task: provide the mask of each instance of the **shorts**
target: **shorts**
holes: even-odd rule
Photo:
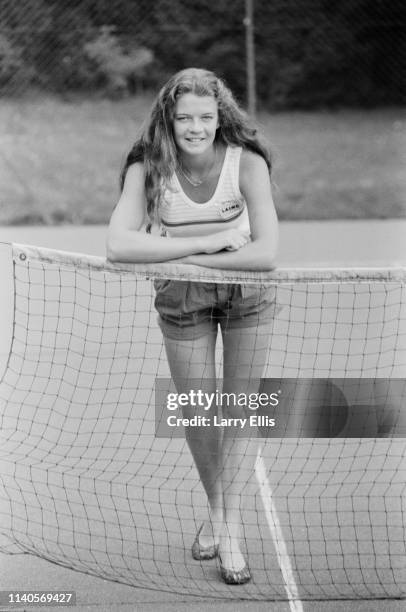
[[[276,302],[276,288],[268,285],[255,285],[197,282],[173,280],[154,280],[154,286],[156,290],[155,307],[159,314],[158,322],[165,337],[177,340],[194,340],[210,333],[216,332],[219,323],[223,332],[232,329],[258,326],[267,322],[271,322],[280,309]]]

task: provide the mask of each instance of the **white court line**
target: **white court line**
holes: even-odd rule
[[[289,602],[291,612],[303,612],[303,606],[300,599],[285,541],[277,512],[272,500],[272,490],[268,480],[265,465],[261,454],[261,450],[259,447],[257,455],[255,467],[256,476],[258,483],[268,525],[277,555],[278,561],[284,580],[285,588]]]

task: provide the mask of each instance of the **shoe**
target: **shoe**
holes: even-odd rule
[[[246,583],[250,581],[252,577],[251,573],[249,569],[248,565],[246,565],[240,570],[233,570],[225,568],[222,563],[221,557],[219,555],[220,565],[220,573],[221,577],[226,584],[233,585],[241,585]]]
[[[200,544],[199,537],[204,525],[203,522],[198,531],[195,539],[192,546],[192,555],[195,560],[210,560],[215,558],[218,554],[219,545],[215,544],[208,546],[203,546]]]

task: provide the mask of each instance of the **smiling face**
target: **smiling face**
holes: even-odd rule
[[[173,132],[175,142],[181,153],[189,155],[201,154],[209,151],[213,144],[216,134],[216,130],[218,126],[218,107],[217,102],[213,96],[198,96],[192,93],[185,93],[176,102],[173,121]]]

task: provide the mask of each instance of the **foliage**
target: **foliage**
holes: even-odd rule
[[[5,36],[0,33],[0,86],[5,85],[11,81],[17,73],[21,72],[24,66],[21,50],[10,42]]]
[[[150,87],[156,89],[167,75],[186,66],[202,66],[212,69],[225,78],[240,99],[244,98],[246,86],[245,53],[244,0],[215,0],[121,0],[44,0],[28,1],[1,0],[0,9],[2,31],[0,42],[0,87],[3,92],[19,94],[33,84],[49,91],[65,92],[79,90],[90,92],[97,90],[116,96]],[[401,0],[342,0],[338,3],[322,0],[254,0],[256,63],[259,100],[265,108],[307,108],[344,105],[367,106],[404,103],[406,99],[405,65],[406,61],[406,4]]]
[[[90,63],[94,69],[93,73],[96,86],[102,86],[109,94],[116,95],[122,93],[136,90],[146,75],[148,69],[153,61],[153,54],[149,49],[142,47],[132,49],[129,53],[125,53],[118,38],[112,32],[112,27],[102,26],[99,33],[96,38],[84,45],[84,51],[85,57]]]

